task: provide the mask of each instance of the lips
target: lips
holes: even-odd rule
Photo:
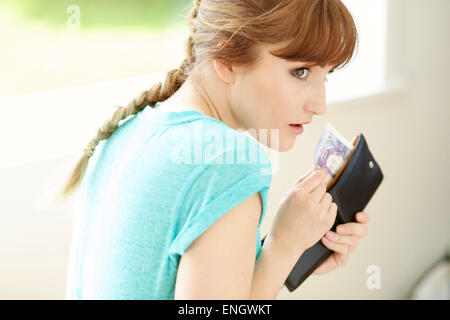
[[[303,122],[301,123],[295,123],[289,125],[297,126],[309,124],[311,122]]]
[[[300,124],[296,125],[294,124],[290,124],[290,127],[291,129],[294,134],[299,135],[303,133],[303,129],[304,130],[302,125]]]

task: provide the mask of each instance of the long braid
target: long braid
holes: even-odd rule
[[[197,19],[200,4],[200,0],[194,0],[195,4],[189,14],[190,19],[188,22],[191,26],[191,33],[185,45],[186,57],[182,62],[179,68],[168,71],[164,81],[156,84],[147,90],[141,91],[138,97],[132,99],[125,107],[121,106],[116,106],[117,108],[110,119],[109,119],[98,129],[96,134],[89,142],[82,151],[82,155],[77,161],[64,185],[56,194],[54,199],[57,203],[66,200],[79,185],[87,167],[88,161],[100,141],[108,139],[117,128],[121,120],[126,118],[131,115],[135,115],[142,110],[148,105],[155,108],[156,103],[164,101],[174,94],[186,80],[187,76],[192,69],[196,60],[195,58],[194,39],[192,33],[196,32],[192,25],[191,19]]]

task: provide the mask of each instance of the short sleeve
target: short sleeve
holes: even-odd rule
[[[266,173],[271,169],[267,156],[259,145],[256,150],[261,153],[258,157],[259,161],[249,161],[251,149],[241,148],[222,152],[209,164],[204,166],[199,174],[195,176],[193,183],[183,205],[187,213],[184,223],[169,247],[169,255],[172,262],[177,265],[181,257],[190,244],[224,214],[256,192],[260,192],[262,203],[262,210],[258,226],[257,256],[260,248],[260,237],[259,230],[266,211],[268,193],[271,181],[271,175]]]

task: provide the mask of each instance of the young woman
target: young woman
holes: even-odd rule
[[[345,224],[346,232],[327,233],[333,224],[338,209],[326,189],[322,169],[310,172],[295,182],[280,202],[268,235],[261,247],[260,225],[266,213],[267,197],[271,181],[271,164],[259,142],[281,153],[293,147],[300,130],[292,125],[310,123],[314,116],[326,113],[325,82],[327,74],[346,65],[353,55],[357,40],[356,28],[350,13],[339,0],[196,0],[190,14],[191,33],[186,44],[186,57],[179,68],[169,71],[164,81],[143,92],[124,107],[119,107],[88,144],[60,193],[64,200],[77,189],[73,220],[73,230],[67,284],[67,299],[275,299],[290,271],[304,251],[321,239],[335,253],[314,272],[321,274],[345,265],[349,253],[366,233],[367,214],[361,211],[357,216],[358,222]]]

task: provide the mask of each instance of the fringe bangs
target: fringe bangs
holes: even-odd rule
[[[290,12],[285,12],[287,19],[283,19],[285,25],[281,27],[287,31],[286,38],[287,45],[279,49],[270,51],[273,55],[287,60],[296,61],[307,62],[324,67],[327,65],[332,65],[334,69],[342,68],[349,63],[357,46],[357,30],[353,18],[351,14],[341,1],[337,0],[317,0],[315,1],[302,1],[302,5],[288,8]],[[296,12],[291,11],[294,8]]]

